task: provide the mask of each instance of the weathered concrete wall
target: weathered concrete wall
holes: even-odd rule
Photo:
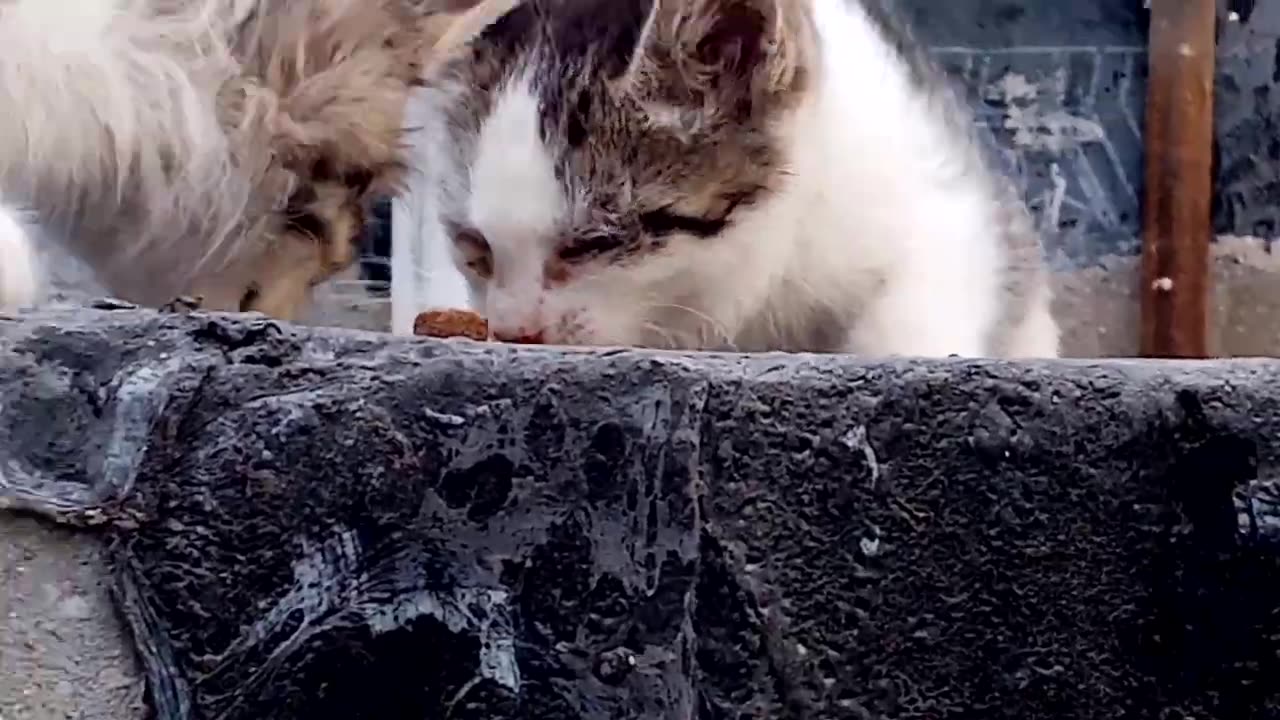
[[[1274,478],[1280,455],[1280,364],[885,362],[806,356],[698,356],[483,346],[284,328],[260,320],[118,311],[56,313],[0,323],[0,544],[6,611],[0,618],[0,693],[13,693],[29,675],[34,695],[0,695],[0,715],[44,719],[86,714],[128,720],[139,665],[148,679],[157,718],[690,718],[944,718],[1113,720],[1118,717],[1265,718],[1280,712],[1280,499]],[[122,634],[104,610],[106,583],[132,633]]]
[[[1217,192],[1215,196],[1215,222],[1218,233],[1255,236],[1273,240],[1280,235],[1280,86],[1280,4],[1266,0],[1219,0],[1225,12],[1234,12],[1240,21],[1222,23],[1219,35],[1216,120],[1218,147]]]
[[[1142,140],[1146,86],[1146,30],[1149,14],[1142,1],[1080,0],[1070,3],[1035,0],[959,0],[939,4],[928,0],[897,0],[921,38],[969,94],[970,103],[994,135],[1008,165],[1025,179],[1028,202],[1040,214],[1059,267],[1086,265],[1101,257],[1137,253],[1142,183]],[[1220,235],[1273,239],[1280,234],[1280,96],[1275,87],[1280,74],[1280,4],[1250,0],[1223,0],[1221,10],[1216,88],[1217,186],[1215,197],[1215,228]]]
[[[1139,201],[1142,182],[1142,129],[1145,100],[1145,15],[1141,2],[1024,0],[1018,2],[898,0],[919,40],[934,48],[934,55],[968,93],[969,104],[990,131],[1005,169],[1023,180],[1025,197],[1041,222],[1050,255],[1059,271],[1091,266],[1106,256],[1137,254],[1140,225]]]
[[[983,124],[990,129],[1003,165],[1023,179],[1027,201],[1038,217],[1057,276],[1057,315],[1064,328],[1066,354],[1084,357],[1136,354],[1138,333],[1138,266],[1148,14],[1141,0],[1011,1],[971,0],[897,0],[921,38],[965,89]],[[1214,352],[1233,356],[1280,355],[1280,269],[1269,247],[1280,232],[1280,69],[1280,3],[1233,0],[1221,3],[1216,105],[1217,179],[1213,216],[1219,237],[1214,260]]]

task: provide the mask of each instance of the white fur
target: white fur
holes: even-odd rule
[[[1061,330],[1052,312],[1052,293],[1049,286],[1046,282],[1035,289],[1028,301],[1029,312],[1023,323],[1012,329],[1004,355],[1011,358],[1036,358],[1057,357],[1060,351]]]
[[[476,191],[470,195],[468,214],[473,225],[482,229],[493,250],[495,268],[541,268],[569,207],[555,175],[554,160],[542,142],[538,130],[538,100],[527,77],[518,77],[499,95],[492,111],[481,126],[470,181]],[[542,272],[508,273],[499,285],[501,291],[490,293],[486,303],[491,332],[498,337],[522,337],[538,333],[543,324],[541,296]]]
[[[393,207],[391,295],[392,332],[402,335],[412,335],[415,317],[423,309],[473,307],[477,305],[473,288],[453,262],[453,245],[440,222],[438,207],[442,185],[448,183],[455,168],[440,160],[448,156],[447,131],[433,105],[440,100],[439,92],[428,89],[413,93],[406,108],[406,127],[418,129],[406,135],[410,157],[420,161],[407,179],[405,191]],[[520,0],[485,0],[455,20],[433,50],[431,62],[448,57],[459,47],[518,4]]]
[[[391,332],[400,335],[412,335],[416,317],[423,309],[468,307],[471,301],[465,280],[452,262],[450,244],[439,221],[439,214],[435,209],[436,196],[433,191],[439,179],[432,171],[435,163],[427,162],[408,176],[404,194],[392,203],[391,293]],[[424,91],[412,94],[406,109],[406,126],[424,129],[407,135],[410,157],[430,157],[435,150],[431,142],[443,133],[438,117],[432,114]]]
[[[987,339],[999,318],[998,293],[1003,250],[994,228],[995,195],[984,179],[961,173],[963,151],[926,96],[914,86],[905,67],[859,5],[841,0],[814,0],[816,23],[822,36],[823,84],[809,105],[800,110],[789,133],[795,182],[779,199],[775,211],[794,216],[798,226],[788,261],[791,274],[812,288],[813,299],[858,310],[859,318],[848,339],[848,351],[868,355],[979,356],[988,353]],[[749,236],[762,236],[748,223],[737,230]]]
[[[25,221],[18,211],[0,204],[0,311],[10,311],[34,305],[37,300],[41,285],[34,246],[29,236]]]
[[[484,126],[470,174],[469,222],[486,236],[494,251],[496,275],[488,284],[471,277],[482,309],[496,325],[542,326],[551,342],[762,351],[810,346],[813,318],[833,314],[849,322],[842,349],[862,355],[945,356],[1056,356],[1058,331],[1049,313],[1047,287],[1034,293],[1031,318],[998,347],[993,339],[1003,311],[1001,296],[1006,250],[998,231],[998,191],[973,158],[969,140],[950,127],[935,98],[915,85],[907,67],[856,1],[811,0],[822,40],[820,85],[779,129],[789,161],[787,185],[764,202],[739,212],[730,228],[711,241],[679,242],[635,267],[607,269],[549,291],[543,281],[545,263],[551,258],[555,227],[563,227],[584,198],[565,198],[552,170],[552,155],[539,138],[536,99],[524,78],[509,84]],[[443,178],[437,192],[458,191]]]

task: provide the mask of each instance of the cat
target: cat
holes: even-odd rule
[[[880,0],[526,0],[470,40],[467,51],[443,61],[427,79],[419,105],[428,157],[424,202],[494,339],[512,342],[743,351],[839,352],[871,356],[1053,357],[1059,344],[1040,241],[1028,211],[1007,179],[992,170],[984,159],[971,115]]]
[[[413,88],[418,85],[432,45],[471,2],[439,0],[0,0],[0,199],[0,308],[28,307],[41,301],[43,281],[34,248],[56,241],[87,263],[114,296],[153,307],[183,295],[197,296],[206,309],[257,311],[288,321],[304,312],[314,286],[354,263],[367,209],[375,198],[397,193],[405,173],[403,110]]]

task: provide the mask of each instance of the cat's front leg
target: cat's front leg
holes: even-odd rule
[[[17,211],[0,204],[0,311],[10,311],[34,305],[38,299],[40,285],[39,278],[39,268],[33,244],[24,222]]]
[[[994,295],[970,286],[967,292],[948,283],[929,282],[927,274],[900,278],[895,282],[886,283],[866,307],[849,334],[846,350],[854,354],[873,357],[893,356],[942,357],[953,355],[965,357],[981,357],[989,354],[988,341],[997,316]]]

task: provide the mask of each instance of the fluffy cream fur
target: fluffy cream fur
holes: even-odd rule
[[[285,318],[295,316],[308,299],[310,288],[353,262],[366,201],[374,193],[394,190],[401,172],[402,111],[425,56],[459,4],[451,0],[0,0],[0,265],[0,307],[27,304],[35,298],[32,236],[56,239],[87,261],[115,294],[141,303],[160,304],[180,294],[199,294],[214,308],[260,310]]]
[[[247,180],[235,171],[232,153],[218,117],[216,90],[239,70],[226,42],[234,16],[227,13],[226,0],[207,0],[169,9],[135,0],[0,0],[0,6],[0,140],[0,187],[7,202],[27,207],[32,217],[55,233],[99,232],[129,237],[129,250],[142,251],[161,239],[172,239],[177,226],[208,240],[210,251],[231,235],[250,194]],[[34,276],[34,268],[19,266],[20,259],[34,256],[29,252],[3,255],[5,277]],[[34,281],[22,285],[6,283],[4,304],[30,300]],[[9,246],[20,243],[11,232]],[[7,224],[18,225],[11,212]]]

